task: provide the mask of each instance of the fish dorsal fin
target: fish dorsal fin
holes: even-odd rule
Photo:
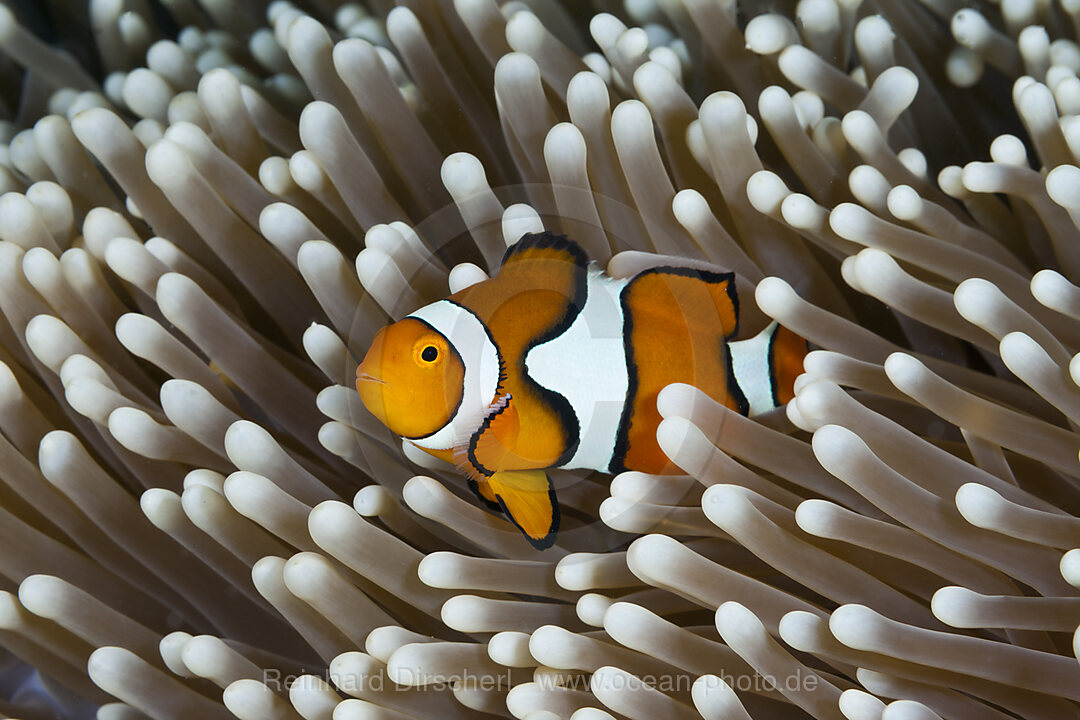
[[[738,333],[739,305],[734,273],[728,272],[719,272],[703,268],[661,266],[643,270],[631,280],[635,292],[647,297],[651,294],[674,307],[683,306],[684,310],[689,310],[706,297],[711,303],[709,320],[713,322],[719,321],[724,337],[731,338]],[[702,288],[707,292],[707,296],[702,296]]]
[[[513,394],[513,403],[506,415],[490,419],[478,438],[474,433],[479,450],[473,449],[474,457],[469,459],[489,471],[539,468],[557,466],[569,459],[578,436],[577,418],[566,399],[541,387],[527,376],[524,360],[530,349],[562,334],[571,325],[587,298],[588,258],[578,245],[567,238],[548,233],[526,235],[507,251],[500,271],[489,280],[466,288],[450,298],[453,302],[469,309],[485,326],[505,363],[497,392]],[[530,432],[516,435],[518,423]]]
[[[469,309],[488,329],[493,341],[507,360],[507,370],[513,374],[516,359],[541,338],[565,329],[579,310],[587,291],[587,257],[577,244],[565,237],[543,233],[526,236],[506,251],[501,268],[490,280],[470,286],[451,296],[450,300]]]
[[[565,236],[546,231],[539,233],[526,233],[517,243],[507,248],[502,260],[500,272],[511,269],[518,263],[527,263],[539,260],[555,260],[572,263],[584,269],[588,264],[588,257],[584,250],[574,241]]]
[[[550,480],[543,470],[499,471],[487,479],[499,505],[507,516],[523,533],[528,541],[537,549],[545,549],[554,544],[560,521],[560,516],[556,496]]]

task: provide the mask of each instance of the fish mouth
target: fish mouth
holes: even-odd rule
[[[358,381],[379,383],[387,386],[389,388],[390,384],[383,380],[367,373],[362,372],[358,371],[356,374],[356,378]]]

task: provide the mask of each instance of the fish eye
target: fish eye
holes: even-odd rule
[[[426,370],[434,369],[442,364],[450,351],[444,340],[433,333],[429,333],[422,336],[415,341],[412,351],[413,359],[417,366]]]

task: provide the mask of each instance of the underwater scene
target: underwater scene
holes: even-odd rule
[[[498,717],[525,720],[1080,720],[1080,0],[3,0],[0,4],[0,717],[24,720],[465,720]]]

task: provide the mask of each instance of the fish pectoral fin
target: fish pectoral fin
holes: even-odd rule
[[[469,470],[480,476],[488,476],[510,464],[512,468],[516,458],[514,451],[519,434],[520,426],[516,405],[512,401],[510,393],[503,393],[488,408],[479,426],[459,455]]]
[[[515,470],[495,472],[487,481],[499,505],[512,522],[519,528],[534,547],[541,550],[554,544],[560,521],[557,499],[551,482],[544,470]]]

